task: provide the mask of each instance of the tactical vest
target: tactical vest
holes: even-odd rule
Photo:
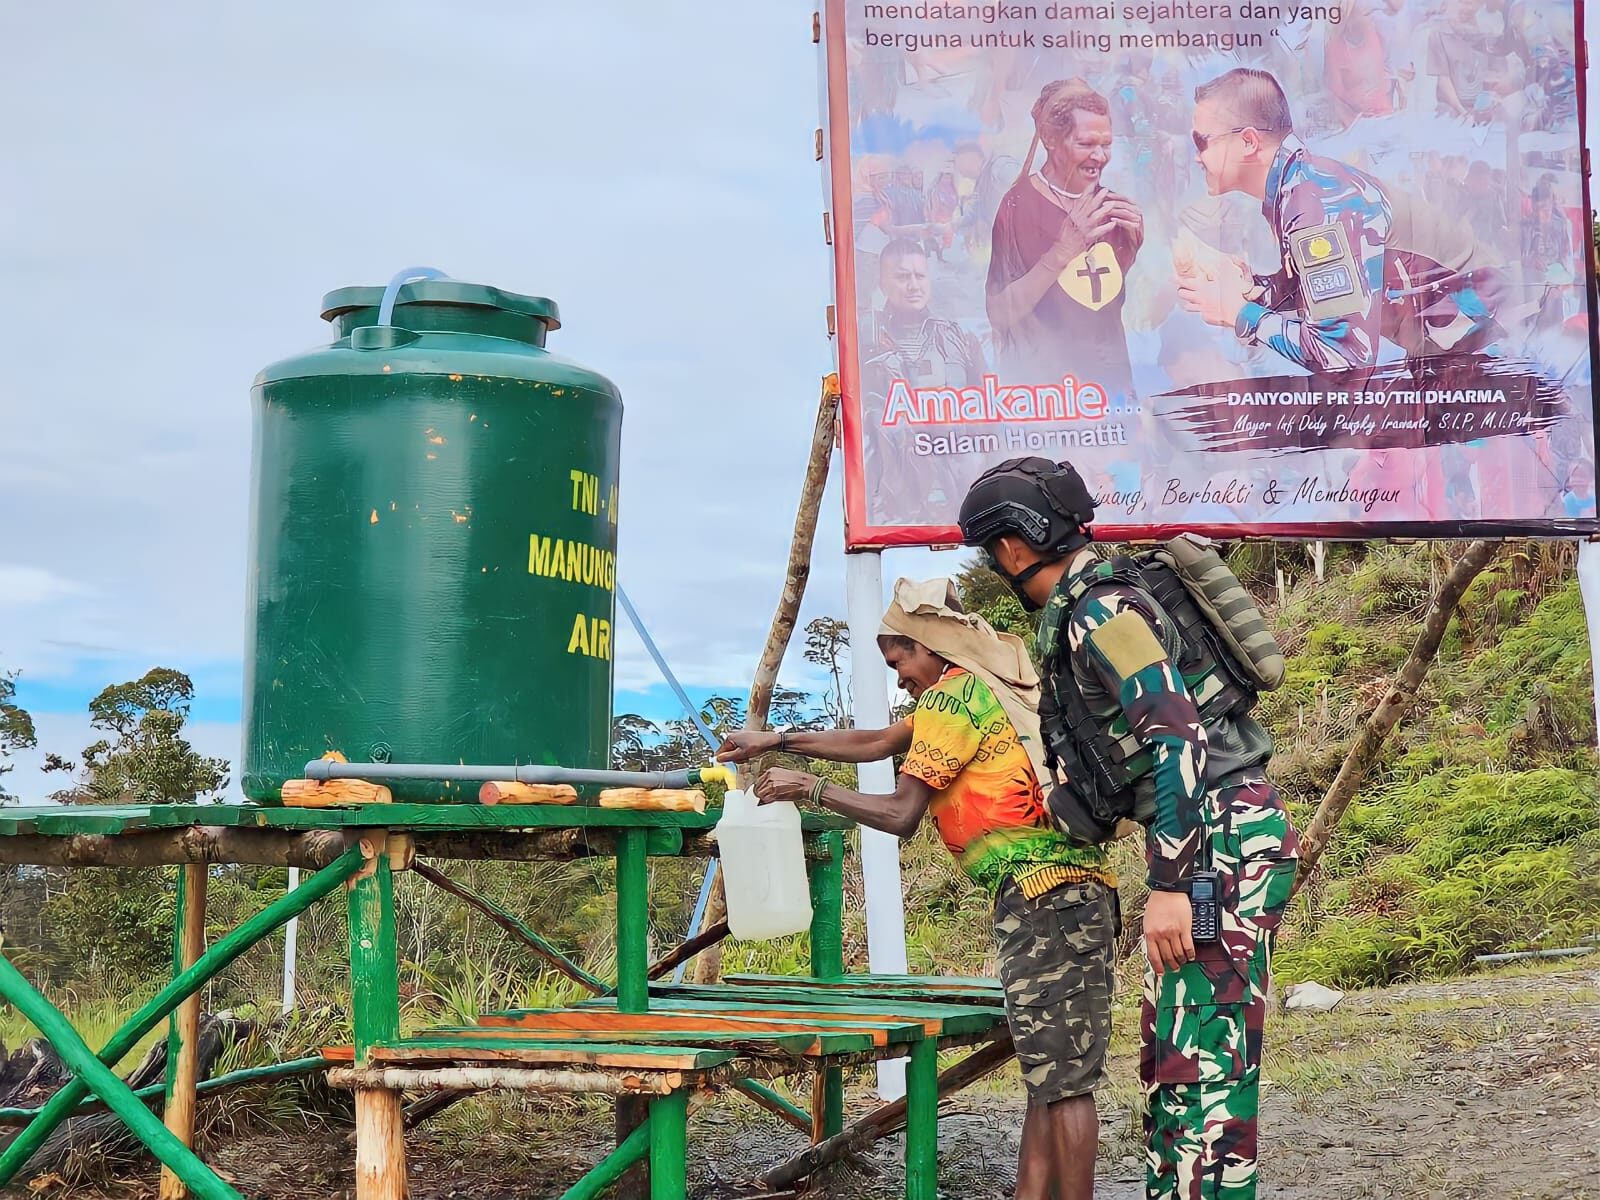
[[[1207,782],[1264,762],[1272,751],[1269,737],[1248,715],[1261,691],[1279,686],[1285,669],[1281,651],[1252,599],[1208,542],[1183,536],[1155,549],[1096,563],[1062,584],[1041,625],[1039,639],[1044,678],[1041,693],[1041,731],[1052,773],[1060,764],[1071,798],[1084,809],[1071,820],[1052,804],[1058,825],[1078,840],[1105,840],[1124,817],[1147,823],[1154,816],[1153,753],[1131,733],[1118,697],[1108,694],[1097,680],[1082,681],[1074,674],[1064,636],[1085,596],[1094,588],[1116,583],[1150,597],[1165,617],[1164,648],[1194,701],[1214,751],[1208,755]]]

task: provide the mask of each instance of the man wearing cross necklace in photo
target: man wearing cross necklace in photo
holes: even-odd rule
[[[1064,377],[1100,386],[1114,405],[1132,398],[1132,374],[1123,319],[1126,277],[1144,241],[1143,216],[1131,199],[1106,189],[1101,178],[1111,158],[1112,128],[1107,99],[1077,78],[1048,83],[1032,110],[1036,131],[1020,178],[1001,201],[994,224],[986,303],[1002,384],[1059,384]],[[1045,148],[1046,160],[1036,174],[1029,169],[1040,144]]]

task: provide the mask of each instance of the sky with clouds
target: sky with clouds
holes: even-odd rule
[[[745,690],[777,598],[820,380],[832,363],[823,325],[829,278],[812,133],[819,121],[809,2],[527,4],[524,0],[365,0],[333,6],[301,0],[241,7],[182,0],[135,6],[102,2],[0,6],[0,41],[13,49],[0,80],[0,139],[8,169],[0,207],[3,455],[0,480],[0,668],[20,669],[19,696],[38,721],[41,748],[73,755],[90,740],[86,701],[103,686],[166,664],[196,679],[193,739],[205,751],[238,760],[252,376],[265,364],[330,339],[318,302],[333,287],[383,282],[413,264],[558,300],[564,323],[550,347],[613,378],[625,396],[619,577],[673,667],[696,694]],[[845,613],[840,495],[829,486],[804,616]],[[616,661],[619,709],[675,715],[652,662],[624,629]],[[896,550],[885,557],[885,579],[953,571],[956,555]],[[31,801],[61,785],[25,754],[7,787]],[[785,677],[804,686],[811,670],[794,647]]]
[[[98,688],[163,664],[190,672],[198,686],[192,738],[204,751],[238,760],[252,377],[263,365],[330,339],[318,302],[333,287],[380,283],[413,264],[558,300],[564,321],[550,348],[610,375],[625,395],[619,577],[676,670],[697,696],[745,689],[777,597],[820,379],[832,364],[823,326],[829,275],[811,133],[818,123],[818,65],[808,0],[531,4],[523,0],[358,0],[338,5],[292,0],[249,6],[170,0],[147,4],[0,5],[0,43],[12,49],[0,78],[0,138],[7,172],[0,193],[0,429],[0,669],[21,669],[20,697],[37,719],[41,748],[74,754],[92,738],[84,709]],[[829,486],[804,616],[844,613],[840,496]],[[623,624],[617,645],[617,709],[675,715],[651,661]],[[885,555],[884,579],[951,572],[958,556],[906,549]],[[37,753],[20,758],[9,788],[37,801],[60,783],[37,772]],[[785,678],[821,685],[794,647]]]

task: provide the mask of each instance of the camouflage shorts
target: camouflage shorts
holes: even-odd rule
[[[1046,1103],[1090,1093],[1103,1081],[1110,1031],[1110,1008],[1113,984],[1113,950],[1117,921],[1115,892],[1104,884],[1094,882],[1068,883],[1030,901],[1009,879],[996,899],[995,926],[1000,974],[1004,987],[1008,1021],[1030,1101]]]

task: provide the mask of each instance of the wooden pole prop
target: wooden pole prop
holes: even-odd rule
[[[493,903],[423,862],[415,861],[411,868],[417,875],[487,915],[498,926],[527,945],[554,969],[598,995],[607,993],[611,990],[605,983],[576,964],[534,931]]]
[[[811,554],[834,443],[840,393],[838,376],[832,373],[824,379],[791,542],[784,587],[753,680],[743,728],[747,730],[766,729],[777,676],[794,629],[809,576]],[[719,871],[701,926],[707,929],[728,917],[722,875]],[[694,978],[697,983],[714,982],[720,975],[721,951],[715,948],[697,960]],[[752,783],[748,768],[740,768],[740,786],[747,789]]]
[[[172,1017],[168,1040],[164,1122],[167,1129],[186,1146],[192,1148],[198,1076],[198,1042],[201,995],[199,989],[183,1001]],[[174,928],[173,976],[180,975],[198,961],[204,949],[208,867],[202,863],[179,867]],[[182,1179],[168,1166],[163,1166],[159,1190],[160,1200],[183,1200],[189,1193]]]
[[[363,866],[361,848],[353,847],[294,891],[274,902],[220,940],[125,1022],[101,1050],[97,1060],[108,1068],[116,1065],[143,1037],[183,1001],[237,959],[245,951],[336,888]],[[81,1072],[74,1068],[75,1077],[57,1091],[43,1107],[38,1117],[16,1135],[0,1156],[0,1188],[11,1181],[47,1138],[92,1090]],[[160,1132],[170,1137],[163,1125]]]
[[[261,1067],[242,1069],[199,1082],[196,1089],[198,1096],[252,1083],[277,1080],[320,1071],[327,1067],[328,1061],[319,1055]],[[24,1125],[39,1115],[41,1109],[0,1108],[0,1126]],[[159,1082],[134,1090],[133,1095],[143,1101],[165,1094],[166,1082]],[[92,1097],[80,1103],[70,1115],[75,1116],[102,1110],[106,1107],[104,1100]]]
[[[348,897],[354,1054],[357,1066],[367,1066],[373,1045],[397,1039],[399,1028],[397,941],[394,921],[393,880],[385,830],[369,830],[362,839],[361,850],[368,863],[350,884]],[[356,1200],[403,1200],[407,1193],[401,1091],[392,1088],[358,1087],[355,1093],[356,1156]]]
[[[1490,539],[1472,542],[1447,574],[1426,615],[1420,635],[1379,705],[1363,724],[1334,781],[1320,803],[1310,829],[1301,840],[1296,890],[1312,875],[1338,823],[1374,763],[1390,733],[1411,709],[1463,594],[1493,558],[1502,543]]]
[[[661,978],[676,969],[678,964],[694,957],[710,946],[719,943],[729,935],[730,931],[727,921],[723,921],[686,940],[649,967],[648,978],[653,981]]]
[[[908,1106],[907,1099],[901,1098],[878,1108],[820,1144],[813,1146],[763,1174],[761,1184],[775,1190],[790,1186],[812,1175],[831,1162],[896,1132],[906,1124]],[[981,1047],[938,1077],[937,1092],[941,1098],[965,1087],[1009,1062],[1015,1053],[1009,1034]]]

